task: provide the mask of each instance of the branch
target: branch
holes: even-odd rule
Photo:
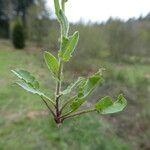
[[[64,104],[60,110],[61,113],[65,107],[72,101],[72,98],[70,99]]]
[[[41,98],[46,105],[47,107],[50,111],[55,118],[56,116],[55,114],[48,104],[42,96]]]
[[[50,103],[55,107],[56,107],[56,105],[50,98],[45,95],[42,95],[41,97],[42,99],[46,98],[48,100],[49,100]],[[44,97],[45,98],[43,98],[43,97]]]
[[[63,67],[63,65],[60,59],[59,61],[59,67],[58,76],[58,80],[56,84],[56,99],[55,97],[56,101],[56,114],[59,115],[59,101],[60,97],[61,83],[61,78]]]
[[[58,76],[58,80],[56,84],[56,94],[55,98],[56,104],[56,114],[58,118],[60,116],[59,103],[60,96],[58,95],[60,95],[61,87],[61,78],[63,70],[63,64],[60,58],[59,59],[59,67]],[[65,4],[66,0],[61,0],[61,6],[63,11],[65,11]],[[62,34],[61,32],[61,44],[62,42],[63,32]]]
[[[89,109],[77,112],[76,113],[70,114],[72,112],[70,112],[67,114],[61,117],[64,121],[65,119],[77,116],[87,113],[93,112],[97,110],[94,108],[90,108],[92,109]]]

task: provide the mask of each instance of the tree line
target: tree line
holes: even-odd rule
[[[100,57],[102,56],[107,57],[107,56],[115,59],[120,59],[124,57],[133,56],[143,56],[149,57],[150,53],[149,54],[150,48],[150,14],[148,14],[144,17],[140,16],[138,19],[132,18],[126,21],[121,20],[112,18],[108,19],[105,23],[89,23],[85,24],[81,22],[83,21],[71,25],[72,32],[75,30],[79,30],[80,34],[80,41],[78,46],[79,52],[79,57],[83,55],[86,51],[88,58],[93,56]],[[24,36],[27,41],[31,41],[37,45],[46,49],[57,49],[57,44],[59,32],[59,26],[56,20],[52,19],[49,11],[46,7],[46,0],[0,0],[0,38],[11,38],[12,34],[12,27],[15,23],[19,19],[25,31],[25,35]]]

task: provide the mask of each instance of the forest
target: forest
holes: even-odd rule
[[[71,23],[70,28],[70,32],[79,31],[80,36],[78,45],[69,64],[65,64],[65,79],[62,87],[66,87],[79,76],[87,76],[94,72],[99,68],[105,68],[104,75],[105,80],[103,86],[98,86],[96,90],[89,98],[93,100],[89,102],[95,103],[98,97],[102,97],[108,94],[113,97],[122,91],[128,102],[127,108],[121,113],[103,116],[91,114],[74,118],[66,121],[59,129],[49,116],[48,112],[45,106],[39,98],[25,92],[13,83],[15,77],[10,71],[15,68],[23,68],[31,71],[38,79],[42,79],[41,86],[50,95],[52,95],[51,91],[54,90],[54,83],[44,63],[43,54],[45,50],[50,52],[56,56],[58,48],[60,29],[58,22],[53,16],[52,11],[47,6],[45,0],[0,0],[0,150],[9,150],[7,149],[18,150],[33,150],[35,149],[44,150],[52,149],[57,150],[112,150],[150,150],[150,145],[149,141],[150,133],[150,108],[149,110],[150,102],[150,12],[145,16],[140,16],[137,18],[131,18],[126,21],[116,18],[111,17],[105,22],[85,22],[81,20],[76,23]],[[17,26],[21,27],[16,30]],[[19,34],[14,33],[19,31]]]

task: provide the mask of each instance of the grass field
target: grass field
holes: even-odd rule
[[[62,125],[58,127],[51,118],[45,106],[42,102],[39,97],[27,93],[13,83],[15,79],[14,75],[11,73],[11,69],[18,68],[23,68],[30,71],[37,77],[41,84],[41,88],[49,95],[52,95],[54,88],[54,83],[44,63],[42,56],[42,52],[29,50],[21,51],[13,49],[7,42],[1,40],[0,45],[0,150],[57,150],[136,150],[149,150],[150,146],[149,142],[150,132],[149,123],[150,125],[150,109],[149,111],[150,103],[149,99],[150,87],[150,69],[149,64],[121,63],[110,62],[106,59],[100,60],[92,58],[88,61],[83,59],[76,62],[77,58],[72,59],[72,64],[66,65],[66,71],[65,75],[66,79],[63,85],[65,87],[71,80],[75,79],[77,75],[86,75],[97,70],[101,65],[106,68],[105,74],[105,82],[103,86],[98,88],[90,98],[94,103],[98,98],[108,94],[114,97],[122,91],[128,100],[128,108],[123,112],[109,116],[100,116],[97,114],[91,114],[68,120]]]

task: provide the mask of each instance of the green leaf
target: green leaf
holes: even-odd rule
[[[103,98],[96,103],[95,107],[98,112],[102,114],[109,114],[119,112],[121,111],[126,107],[127,103],[126,99],[124,98],[122,94],[121,95],[120,94],[115,102],[113,102],[111,97],[107,96]]]
[[[78,97],[82,98],[86,98],[96,87],[99,83],[103,81],[102,75],[100,71],[95,74],[91,76],[85,81],[83,83],[79,90]]]
[[[54,0],[55,12],[55,13],[58,17],[59,14],[60,8],[59,0]]]
[[[65,37],[63,37],[62,41],[61,50],[60,51],[65,51],[68,44],[69,43],[69,39]],[[59,53],[59,55],[61,55],[60,52]]]
[[[17,81],[16,83],[24,89],[29,92],[34,93],[32,94],[37,94],[41,96],[41,95],[45,95],[39,91],[39,84],[35,77],[32,75],[27,71],[20,69],[16,69],[11,71],[13,72],[13,73],[21,79],[21,81]]]
[[[77,97],[75,97],[71,103],[70,106],[72,112],[76,111],[85,101],[84,99],[81,99]]]
[[[69,23],[63,11],[61,10],[60,9],[58,19],[60,23],[61,27],[62,33],[63,36],[67,37],[69,29]]]
[[[12,70],[13,73],[21,79],[20,81],[16,81],[16,85],[17,84],[24,89],[29,92],[35,94],[39,95],[40,97],[42,96],[47,99],[52,103],[54,104],[54,102],[49,98],[41,92],[39,90],[39,84],[35,77],[33,76],[27,71],[19,69],[15,69],[17,70]]]
[[[44,54],[44,58],[47,65],[49,69],[55,78],[57,76],[59,68],[59,63],[55,57],[50,53],[45,51]]]
[[[69,61],[69,60],[72,56],[72,54],[77,44],[79,37],[79,33],[77,32],[76,31],[73,35],[68,38],[63,37],[62,48],[59,52],[59,57],[65,62]]]
[[[33,93],[34,94],[38,94],[39,96],[43,96],[44,94],[37,89],[36,89],[29,83],[24,82],[26,81],[17,81],[16,84],[17,84],[24,89],[29,92]]]
[[[67,94],[71,92],[73,88],[77,87],[84,79],[85,78],[79,77],[78,80],[68,86],[67,89],[65,89],[62,93],[63,95]]]
[[[21,79],[28,83],[30,83],[34,88],[38,89],[39,88],[39,84],[35,77],[32,75],[27,71],[20,69],[19,69],[12,70],[13,73]]]
[[[96,107],[96,111],[97,110],[100,112],[107,108],[113,104],[112,98],[109,96],[107,96],[99,100],[99,102],[97,102],[95,106]]]
[[[78,87],[78,91],[77,95],[70,99],[70,100],[66,103],[71,105],[70,106],[72,112],[77,110],[86,100],[85,98],[93,91],[97,84],[101,82],[103,80],[101,71],[100,69],[97,73],[91,76],[87,79],[83,78],[79,78],[76,82],[72,84],[64,91],[63,90],[64,94],[68,94],[72,89],[73,88],[77,86]]]
[[[58,20],[60,23],[61,28],[63,36],[65,36],[66,37],[68,33],[69,29],[69,23],[64,13],[61,9],[60,7],[59,0],[54,0],[55,9],[55,13],[58,19]]]

